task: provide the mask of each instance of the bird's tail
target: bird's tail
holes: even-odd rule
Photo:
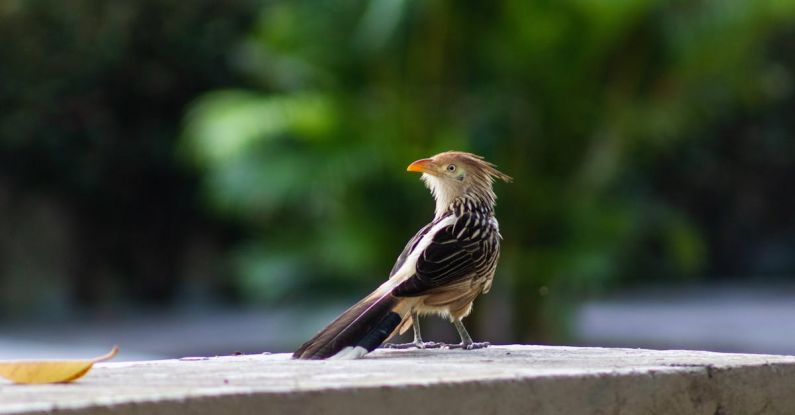
[[[404,299],[393,296],[387,286],[388,282],[344,312],[325,328],[305,343],[292,355],[294,359],[355,358],[373,350],[383,343],[395,330],[406,317],[412,306],[406,303],[414,300],[408,298]]]

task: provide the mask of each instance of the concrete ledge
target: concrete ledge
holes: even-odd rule
[[[385,414],[510,413],[555,414],[795,414],[795,356],[723,354],[707,352],[529,346],[501,346],[475,351],[445,350],[379,350],[359,361],[292,361],[287,354],[220,357],[201,360],[173,360],[99,364],[84,380],[68,385],[22,386],[0,383],[0,413],[117,414]]]

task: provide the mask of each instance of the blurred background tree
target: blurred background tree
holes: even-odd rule
[[[229,285],[222,276],[204,267],[205,253],[228,240],[229,227],[219,224],[198,205],[195,175],[181,167],[174,152],[185,106],[200,93],[241,81],[226,62],[228,49],[243,35],[256,9],[251,1],[240,0],[181,3],[161,1],[8,1],[0,3],[0,180],[0,291],[0,312],[6,316],[35,314],[47,317],[66,316],[81,308],[112,308],[140,303],[171,303],[180,297],[201,296],[203,291],[215,292]]]
[[[505,246],[493,293],[477,301],[478,331],[497,341],[543,341],[563,338],[571,302],[629,285],[680,281],[691,278],[768,277],[794,275],[795,197],[788,190],[795,174],[793,75],[795,70],[795,2],[787,0],[723,1],[605,0],[470,2],[432,1],[199,1],[184,5],[163,1],[5,1],[0,9],[0,224],[5,230],[0,246],[3,311],[22,315],[44,310],[117,309],[118,305],[235,303],[284,305],[296,301],[358,296],[382,280],[406,240],[432,216],[432,201],[415,176],[402,173],[409,161],[453,148],[482,154],[516,179],[513,185],[498,185],[500,219]]]

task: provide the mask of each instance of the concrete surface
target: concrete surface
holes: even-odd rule
[[[712,352],[530,346],[501,346],[475,351],[447,350],[379,350],[359,361],[293,361],[286,354],[237,356],[172,360],[98,364],[85,378],[72,385],[23,386],[0,382],[0,413],[5,414],[76,414],[320,414],[488,414],[507,413],[576,415],[581,414],[795,414],[795,356],[721,354]]]

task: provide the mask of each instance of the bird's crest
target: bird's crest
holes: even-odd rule
[[[456,162],[465,164],[475,168],[477,170],[485,173],[492,178],[502,180],[509,183],[513,181],[513,178],[497,169],[496,165],[487,161],[481,156],[471,153],[459,151],[447,151],[433,156],[433,159],[441,163]]]

